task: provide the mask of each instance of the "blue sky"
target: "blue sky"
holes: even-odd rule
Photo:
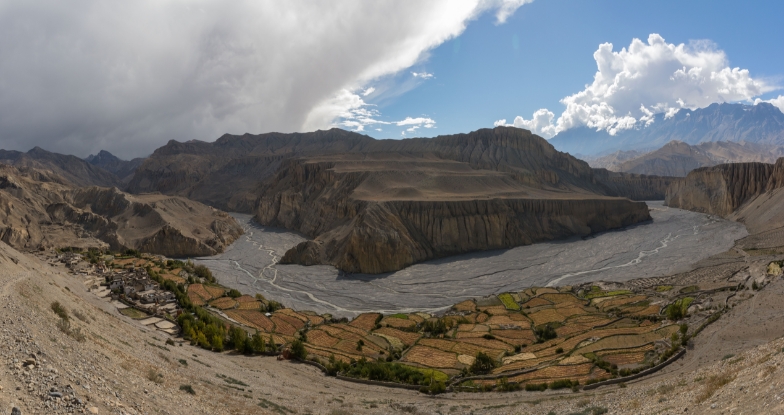
[[[519,114],[528,117],[539,108],[548,108],[557,115],[565,108],[559,99],[582,90],[592,80],[597,67],[593,55],[600,43],[611,42],[616,50],[628,46],[633,38],[646,39],[650,33],[658,33],[669,43],[688,43],[693,40],[709,40],[726,53],[730,66],[749,70],[752,77],[765,79],[780,86],[784,72],[784,29],[780,21],[784,14],[784,2],[660,1],[656,2],[553,0],[537,0],[520,8],[503,24],[497,25],[492,14],[485,14],[469,24],[464,33],[432,50],[429,58],[393,78],[403,91],[412,80],[411,71],[432,73],[434,78],[416,82],[417,86],[397,97],[374,99],[372,95],[365,101],[378,105],[382,120],[399,120],[408,117],[427,117],[436,121],[435,128],[418,130],[409,136],[430,136],[465,132],[493,126],[494,121],[504,118],[510,120]],[[367,129],[369,135],[379,138],[399,138],[403,127],[382,126],[383,132]],[[764,99],[777,97],[782,91],[776,90],[759,95]]]
[[[140,0],[129,2],[32,2],[28,0],[3,0],[0,19],[0,148],[26,151],[35,146],[83,157],[103,149],[127,159],[147,155],[170,140],[214,140],[224,134],[312,131],[336,126],[384,138],[460,133],[501,124],[527,128],[547,138],[566,129],[581,125],[615,131],[647,124],[653,113],[705,106],[717,100],[751,102],[762,98],[784,109],[782,25],[783,2],[520,0],[376,0],[372,1],[248,0]],[[605,67],[595,83],[598,61]],[[628,52],[619,53],[640,38]]]

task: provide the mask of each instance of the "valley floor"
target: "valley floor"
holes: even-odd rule
[[[110,304],[91,294],[76,278],[0,243],[0,387],[0,412],[10,413],[12,405],[20,408],[23,414],[89,413],[144,414],[362,414],[416,413],[427,414],[554,414],[591,413],[595,409],[606,409],[610,414],[727,413],[739,414],[784,413],[781,390],[784,379],[784,323],[779,317],[784,299],[784,279],[777,277],[761,291],[745,291],[749,297],[700,334],[684,358],[661,373],[621,387],[611,386],[588,392],[450,393],[433,397],[409,391],[354,384],[327,377],[313,367],[272,358],[212,353],[173,339],[176,345],[166,344],[166,335],[146,328],[118,313]],[[72,329],[78,328],[86,338],[82,343],[57,328],[58,317],[50,307],[57,300],[69,312]],[[712,262],[747,260],[741,257],[718,256]],[[705,390],[714,390],[712,396],[697,404]],[[197,394],[190,395],[179,388],[189,384]]]
[[[589,281],[627,281],[632,279],[674,274],[688,270],[695,262],[730,249],[736,240],[748,234],[742,224],[703,214],[665,207],[660,202],[648,202],[653,221],[616,231],[605,232],[588,238],[542,243],[505,250],[480,252],[424,262],[393,273],[376,275],[344,274],[330,266],[281,265],[275,262],[289,249],[305,239],[297,234],[284,230],[261,227],[254,223],[250,215],[234,214],[247,232],[222,254],[195,260],[211,268],[221,284],[253,296],[258,292],[292,308],[349,317],[365,312],[393,313],[418,311],[435,312],[443,310],[460,301],[499,293],[519,291],[532,286],[573,285]]]

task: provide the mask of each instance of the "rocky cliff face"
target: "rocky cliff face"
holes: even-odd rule
[[[193,201],[178,197],[166,196],[160,194],[133,196],[112,188],[91,187],[75,188],[50,172],[26,168],[20,169],[0,164],[0,240],[19,249],[36,249],[42,247],[109,247],[114,250],[132,248],[174,257],[212,255],[220,252],[243,232],[234,219],[225,213]]]
[[[608,189],[606,194],[640,201],[661,200],[665,198],[666,191],[669,186],[678,179],[674,177],[655,176],[629,173],[612,172],[605,169],[593,169],[596,180]]]
[[[650,219],[646,204],[622,199],[522,185],[513,175],[474,169],[456,161],[434,170],[431,162],[399,158],[396,153],[387,157],[379,155],[365,165],[355,160],[294,159],[287,162],[261,192],[255,219],[263,224],[294,229],[314,238],[289,250],[280,262],[308,265],[331,264],[346,272],[377,273],[393,271],[424,260],[473,251],[504,248],[618,228]]]
[[[774,165],[763,163],[734,163],[696,169],[691,172],[684,178],[673,182],[667,190],[664,205],[700,212],[718,215],[724,217],[728,216],[745,203],[755,198],[769,189],[769,183],[774,171]],[[784,173],[784,169],[778,169],[777,175]],[[779,183],[779,179],[775,179],[774,183]],[[776,166],[781,165],[778,161]]]
[[[466,201],[394,201],[374,203],[359,203],[357,215],[311,241],[304,242],[288,251],[281,262],[307,265],[330,264],[346,272],[367,273],[380,273],[398,270],[412,264],[430,259],[480,250],[508,248],[572,236],[584,236],[596,232],[622,227],[650,219],[647,207],[642,203],[619,199],[613,200],[565,200],[497,199]]]
[[[545,140],[522,129],[499,127],[494,129],[483,129],[471,133],[437,137],[432,139],[376,140],[364,135],[337,129],[300,134],[225,135],[213,143],[197,142],[180,143],[173,141],[155,151],[136,171],[126,190],[132,193],[158,192],[187,197],[228,211],[253,212],[260,190],[276,173],[285,161],[299,157],[345,154],[399,153],[414,157],[433,157],[465,163],[472,168],[506,173],[522,184],[535,187],[550,187],[613,196],[630,197],[640,200],[662,199],[664,186],[654,184],[655,180],[648,180],[649,184],[637,189],[639,178],[630,175],[627,181],[617,174],[610,180],[594,177],[595,172],[584,162],[557,151]]]

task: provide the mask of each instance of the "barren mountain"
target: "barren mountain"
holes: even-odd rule
[[[396,270],[422,260],[478,250],[503,248],[617,228],[650,219],[646,204],[600,194],[609,192],[586,164],[553,149],[545,140],[519,129],[497,128],[456,136],[441,137],[430,140],[381,142],[397,151],[353,153],[296,158],[284,162],[276,175],[261,188],[256,218],[262,224],[294,229],[312,238],[287,252],[281,261],[305,264],[331,264],[347,272],[379,273]],[[408,150],[413,148],[431,150],[418,154]]]
[[[663,176],[684,177],[693,169],[727,163],[738,163],[753,162],[774,163],[777,158],[784,155],[784,147],[774,146],[744,142],[739,143],[729,142],[708,142],[695,145],[691,145],[678,141],[671,141],[658,150],[635,157],[628,157],[621,162],[621,156],[617,153],[603,157],[591,159],[588,163],[595,167],[602,165],[612,165],[609,170],[621,172]],[[625,152],[626,155],[634,152]]]
[[[578,187],[600,195],[632,197],[622,191],[632,191],[639,194],[630,182],[623,186],[623,177],[617,177],[609,187],[596,178],[588,165],[569,156],[549,148],[545,162],[536,158],[541,154],[529,153],[524,149],[516,149],[505,142],[481,143],[477,146],[467,144],[466,133],[432,139],[375,140],[367,136],[338,129],[310,133],[245,135],[240,136],[224,135],[213,143],[194,141],[182,143],[171,141],[165,146],[158,149],[139,167],[127,188],[131,193],[154,192],[184,196],[225,210],[250,213],[255,210],[261,186],[278,172],[284,161],[292,158],[352,153],[364,154],[397,152],[414,157],[426,156],[467,163],[471,168],[507,172],[523,183],[556,180],[561,187]],[[667,185],[650,179],[653,193],[642,195],[641,200],[662,199]],[[521,135],[531,135],[526,130],[519,130]]]
[[[130,181],[135,171],[144,160],[144,158],[136,158],[129,161],[120,159],[109,152],[102,149],[97,155],[90,155],[84,159],[88,163],[110,172],[116,176],[124,183],[126,183]]]
[[[52,153],[37,147],[25,153],[13,151],[0,150],[0,163],[22,168],[24,167],[51,172],[62,180],[76,186],[118,186],[122,183],[115,175],[97,166],[91,164],[75,156]]]
[[[37,249],[43,247],[74,247],[108,246],[114,250],[130,248],[172,256],[193,256],[210,255],[220,252],[242,233],[234,218],[213,208],[183,198],[156,194],[130,195],[115,188],[89,187],[75,187],[51,172],[24,167],[20,168],[0,164],[0,240],[20,249]]]
[[[573,128],[562,132],[551,139],[551,143],[560,151],[591,156],[605,154],[621,150],[645,150],[662,146],[674,139],[692,145],[708,142],[743,142],[776,146],[784,146],[784,114],[776,107],[767,103],[752,105],[721,103],[715,103],[707,107],[693,110],[682,109],[670,118],[663,114],[656,114],[652,124],[644,127],[620,131],[613,135],[604,130],[598,130],[586,127]]]

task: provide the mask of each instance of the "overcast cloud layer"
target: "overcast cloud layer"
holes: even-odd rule
[[[469,22],[484,12],[494,12],[498,23],[503,23],[518,7],[533,0],[440,0],[424,2],[372,1],[216,1],[137,0],[117,2],[5,0],[0,5],[0,147],[27,150],[36,144],[53,151],[81,155],[104,148],[127,158],[145,155],[170,139],[196,139],[212,141],[224,133],[309,131],[336,125],[362,130],[365,125],[376,124],[375,113],[362,99],[372,81],[405,70],[427,58],[427,51],[462,33]],[[437,122],[426,117],[397,122],[411,130],[431,127]],[[413,75],[427,80],[433,74]]]
[[[747,101],[751,104],[753,98],[778,88],[759,79],[752,78],[747,69],[730,68],[725,53],[710,42],[702,41],[676,45],[667,43],[659,34],[651,34],[646,42],[634,38],[628,47],[615,52],[611,43],[602,43],[594,54],[598,69],[591,84],[587,85],[584,90],[561,99],[566,108],[557,119],[552,111],[545,109],[537,110],[529,120],[518,115],[511,124],[504,119],[496,121],[495,125],[511,125],[528,129],[548,139],[561,131],[580,126],[606,130],[613,135],[624,129],[645,127],[654,121],[653,114],[662,113],[668,118],[682,108],[692,109],[705,107],[715,102]],[[780,95],[777,99],[769,100],[784,111],[784,98]]]

